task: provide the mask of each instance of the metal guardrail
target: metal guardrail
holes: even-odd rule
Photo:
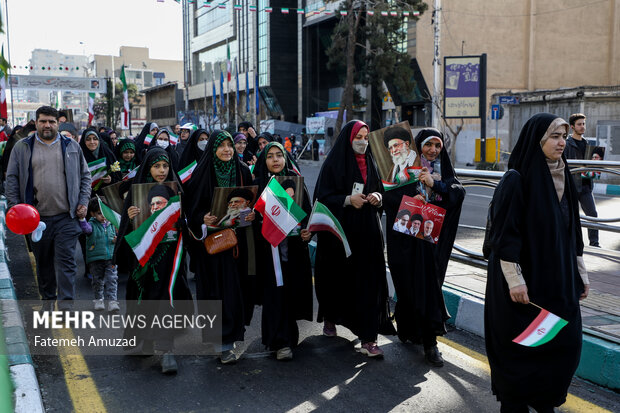
[[[464,187],[473,186],[495,188],[505,172],[500,171],[478,170],[456,168],[455,171],[461,182]],[[575,174],[588,171],[608,173],[620,176],[620,162],[616,161],[568,160],[568,166],[573,168],[570,173]],[[612,218],[602,218],[580,215],[582,227],[600,230],[620,233],[620,226],[608,225],[602,223],[620,222],[620,217]],[[462,246],[455,242],[453,248],[463,254],[458,254],[452,253],[452,257],[465,263],[480,267],[486,267],[486,261],[480,252],[470,250]],[[484,227],[459,224],[459,227],[485,231]]]

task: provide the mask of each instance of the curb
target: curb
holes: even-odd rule
[[[10,374],[8,378],[12,383],[13,393],[10,399],[13,403],[13,411],[17,413],[26,412],[41,413],[45,411],[38,382],[30,353],[29,346],[12,280],[7,263],[8,257],[5,245],[5,211],[7,207],[6,199],[3,195],[0,199],[0,314],[1,318],[0,329],[0,350],[5,347],[7,351],[0,351],[0,375],[4,374],[2,367],[2,358],[6,359]],[[3,389],[0,385],[0,395]],[[0,377],[0,384],[4,378]]]
[[[620,368],[620,344],[589,334],[586,329],[583,334],[582,349],[580,363],[576,372],[577,376],[615,391],[620,390]],[[443,290],[446,306],[452,317],[447,321],[460,329],[470,332],[484,338],[484,299],[462,291],[450,285],[444,285]]]
[[[599,183],[595,183],[593,189],[593,193],[597,194],[608,195],[620,195],[620,185],[605,184]]]

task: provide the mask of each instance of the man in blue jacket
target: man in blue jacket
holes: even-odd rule
[[[85,217],[91,189],[91,178],[87,163],[77,142],[58,133],[58,111],[50,106],[42,106],[36,112],[36,133],[32,136],[19,141],[13,149],[8,163],[6,183],[6,194],[9,208],[22,202],[32,205],[37,209],[46,228],[40,241],[32,244],[37,266],[37,275],[41,299],[52,302],[58,299],[60,309],[70,308],[74,295],[75,278],[77,270],[75,255],[76,242],[81,230],[77,219]]]

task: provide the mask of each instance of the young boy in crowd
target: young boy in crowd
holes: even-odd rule
[[[105,307],[104,299],[108,301],[108,311],[117,313],[120,309],[117,299],[117,290],[118,282],[117,267],[112,262],[114,247],[116,240],[116,231],[110,222],[106,220],[102,214],[97,197],[89,201],[88,211],[90,218],[87,222],[85,218],[80,220],[80,225],[83,232],[87,235],[86,240],[86,263],[92,276],[92,285],[94,296],[94,309],[97,311],[103,311]]]

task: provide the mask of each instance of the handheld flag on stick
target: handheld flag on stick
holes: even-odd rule
[[[261,232],[264,237],[271,245],[272,255],[277,286],[283,286],[283,279],[278,246],[292,230],[296,228],[300,221],[304,219],[306,214],[300,206],[296,204],[289,194],[285,191],[277,180],[272,177],[253,208],[263,215],[263,222]]]
[[[129,234],[125,236],[125,239],[134,252],[142,267],[146,264],[155,251],[158,245],[168,231],[173,229],[180,216],[181,209],[179,196],[173,196],[168,202],[166,207],[155,212],[135,230]]]
[[[197,161],[193,161],[193,162],[179,172],[179,176],[183,184],[185,183],[191,178],[192,174],[195,169],[197,165]]]
[[[125,72],[124,64],[121,69],[120,79],[122,83],[123,89],[123,111],[124,115],[123,120],[123,128],[128,130],[129,126],[129,114],[130,108],[128,96],[128,91]]]
[[[106,157],[88,163],[88,167],[91,174],[91,184],[93,187],[98,184],[101,179],[106,176],[107,170]]]
[[[352,254],[346,235],[340,223],[327,207],[318,201],[315,201],[308,223],[307,228],[310,232],[326,231],[330,232],[342,241],[347,258]]]
[[[567,321],[533,303],[529,303],[541,309],[539,314],[529,326],[517,337],[512,341],[518,344],[529,347],[536,347],[546,343],[553,339],[559,332],[562,328],[568,324]]]
[[[103,202],[99,196],[97,195],[98,200],[100,209],[103,216],[118,230],[120,226],[121,215],[116,212]]]
[[[176,247],[174,259],[171,274],[169,278],[169,283],[168,290],[170,299],[170,303],[172,307],[174,307],[173,298],[173,292],[174,288],[178,275],[180,271],[183,253],[183,246],[182,233],[179,234],[178,242]]]

